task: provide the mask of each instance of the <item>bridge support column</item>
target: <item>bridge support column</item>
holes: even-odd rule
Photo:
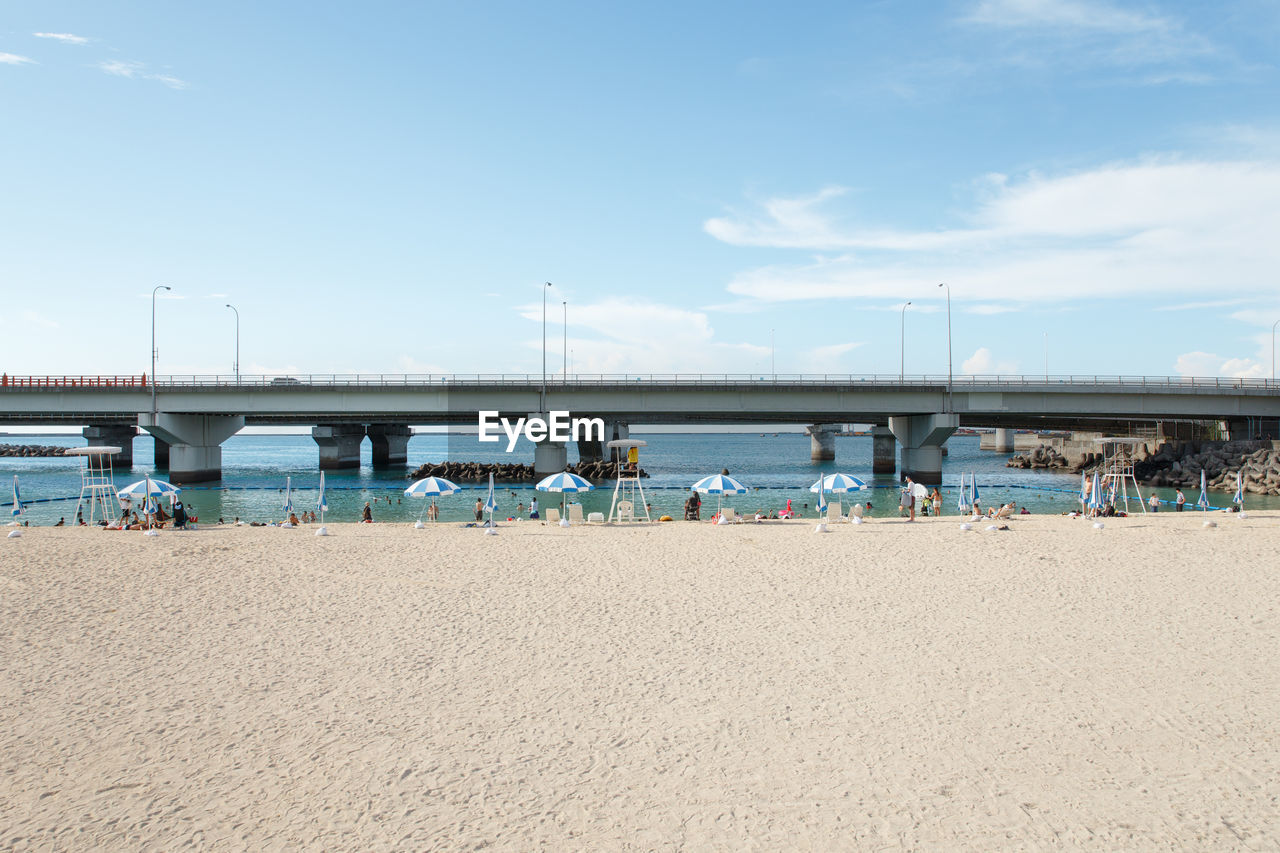
[[[153,449],[154,463],[154,467],[158,469],[168,470],[170,462],[170,445],[158,437],[153,436],[154,450]]]
[[[903,478],[909,476],[915,481],[927,485],[941,484],[943,447],[946,440],[958,427],[958,416],[954,414],[932,414],[894,417],[889,418],[889,427],[901,445],[901,460],[900,473]]]
[[[835,459],[835,438],[838,427],[832,424],[819,424],[806,427],[806,432],[811,438],[811,461],[829,461]]]
[[[545,440],[535,445],[534,469],[535,475],[540,478],[547,475],[563,472],[567,466],[567,443]]]
[[[121,448],[121,452],[110,456],[112,468],[118,470],[129,470],[133,463],[133,441],[137,434],[137,428],[131,425],[90,425],[83,429],[82,433],[90,447],[117,446]]]
[[[407,464],[407,448],[412,432],[408,425],[390,424],[371,424],[366,428],[372,447],[372,464],[375,469],[403,466]]]
[[[874,426],[872,430],[873,457],[872,466],[872,474],[893,474],[896,470],[896,440],[891,429],[886,426]]]
[[[312,435],[319,448],[319,469],[326,470],[360,468],[360,450],[365,434],[365,428],[360,425],[338,424],[340,425],[319,425],[312,428]]]
[[[999,453],[1011,453],[1015,451],[1015,430],[1006,428],[995,428],[993,451]]]
[[[139,414],[139,425],[153,435],[158,436],[170,445],[168,473],[170,481],[180,484],[221,480],[221,443],[244,427],[244,416],[199,415],[159,413],[153,421],[151,412]]]

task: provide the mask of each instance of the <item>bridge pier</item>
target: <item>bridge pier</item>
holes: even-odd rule
[[[110,456],[112,468],[118,470],[129,470],[133,463],[133,441],[137,434],[137,427],[130,425],[120,425],[116,424],[100,425],[91,424],[83,429],[82,434],[86,439],[89,447],[115,446],[121,447],[121,452]]]
[[[170,462],[170,445],[158,437],[153,436],[153,440],[154,448],[153,452],[154,460],[154,467],[158,469],[168,470]]]
[[[901,460],[900,473],[903,478],[910,476],[914,481],[927,485],[937,485],[941,484],[943,447],[946,440],[958,427],[958,416],[954,414],[931,414],[893,417],[889,418],[889,427],[901,445]]]
[[[873,457],[872,464],[872,474],[893,474],[896,470],[896,440],[891,429],[886,426],[873,426],[872,431]]]
[[[999,453],[1011,453],[1015,451],[1015,430],[1007,428],[996,428],[994,434],[994,440],[993,451]]]
[[[408,425],[394,424],[368,424],[367,431],[372,447],[372,465],[375,469],[388,468],[407,465],[407,447],[413,431]]]
[[[186,483],[221,480],[221,443],[244,427],[245,416],[204,415],[159,413],[153,418],[150,412],[139,414],[139,425],[150,433],[159,437],[170,445],[168,473],[171,483]]]
[[[811,461],[829,461],[835,459],[835,438],[839,426],[832,424],[819,424],[806,427],[806,432],[811,438]]]
[[[319,448],[319,469],[326,470],[360,468],[360,450],[365,434],[365,428],[361,425],[338,424],[336,425],[319,425],[312,428],[312,436]]]

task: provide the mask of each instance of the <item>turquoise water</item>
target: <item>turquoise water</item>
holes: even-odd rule
[[[815,497],[808,489],[821,472],[841,471],[863,479],[873,487],[858,497],[873,504],[872,515],[897,515],[897,476],[871,476],[871,438],[858,436],[836,437],[836,461],[819,465],[809,462],[810,439],[802,434],[667,434],[642,436],[650,445],[642,450],[641,465],[651,476],[642,483],[655,516],[666,513],[680,519],[690,483],[726,468],[752,491],[724,500],[741,513],[782,508],[790,498],[794,507],[814,515]],[[319,473],[317,445],[307,435],[237,435],[224,443],[222,483],[186,487],[182,495],[189,512],[206,522],[218,520],[268,521],[281,519],[285,476],[292,476],[295,511],[315,509]],[[411,522],[420,516],[424,502],[403,496],[408,471],[427,461],[533,461],[532,446],[522,442],[511,455],[469,436],[419,435],[410,439],[408,468],[374,472],[365,442],[361,468],[326,473],[330,521],[358,521],[365,501],[372,502],[375,521]],[[949,453],[944,462],[944,511],[954,514],[960,473],[976,473],[984,506],[1012,500],[1036,513],[1061,513],[1078,504],[1079,475],[1004,468],[1007,455],[979,450],[977,436],[954,436],[948,443]],[[9,503],[12,474],[19,475],[27,520],[34,525],[53,524],[62,516],[74,521],[82,461],[75,458],[0,458],[0,502]],[[543,507],[560,503],[560,496],[534,492],[531,486],[498,484],[499,517],[514,515],[519,502],[527,507],[535,494]],[[474,502],[488,487],[472,486],[457,495],[439,499],[441,522],[472,521]],[[134,470],[114,474],[119,488],[149,473],[165,478],[165,472],[152,469],[152,441],[143,435],[135,441]],[[0,439],[3,443],[84,446],[84,440],[74,436],[8,436]],[[580,497],[585,512],[609,512],[612,482]],[[1249,496],[1245,506],[1257,509],[1280,509],[1280,499]],[[1217,507],[1228,505],[1231,495],[1214,492],[1209,499]],[[1173,490],[1156,489],[1161,499],[1172,500]],[[839,496],[847,508],[853,496]],[[703,499],[714,508],[716,496]],[[9,519],[8,505],[0,518]],[[571,444],[570,461],[577,461]]]

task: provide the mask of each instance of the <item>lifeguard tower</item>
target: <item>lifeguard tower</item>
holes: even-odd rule
[[[1134,470],[1136,449],[1144,440],[1137,438],[1103,438],[1102,442],[1103,446],[1103,475],[1102,486],[1112,492],[1112,501],[1117,504],[1123,499],[1125,514],[1129,512],[1129,489],[1130,483],[1143,513],[1147,512],[1147,507],[1142,498]]]
[[[111,456],[122,451],[120,447],[104,446],[92,446],[66,449],[64,455],[85,457],[85,466],[82,472],[82,487],[76,510],[78,519],[83,507],[88,506],[86,524],[93,526],[99,518],[111,527],[120,517],[120,505],[113,482]]]
[[[607,446],[612,452],[617,468],[617,478],[609,515],[608,522],[636,521],[642,516],[647,523],[651,521],[642,488],[639,463],[639,448],[647,446],[646,441],[631,439],[608,441]]]

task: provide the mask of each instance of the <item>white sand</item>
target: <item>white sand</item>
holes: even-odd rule
[[[1009,532],[958,532],[958,519],[874,522],[814,536],[812,522],[718,527],[681,524],[615,529],[506,525],[495,538],[451,527],[331,525],[327,540],[301,530],[211,528],[156,537],[82,529],[30,529],[22,539],[0,540],[0,849],[172,849],[189,842],[208,849],[881,849],[1277,849],[1280,845],[1280,514],[1262,513],[1205,530],[1197,513],[1110,520],[1105,530],[1061,518],[1015,518]]]

